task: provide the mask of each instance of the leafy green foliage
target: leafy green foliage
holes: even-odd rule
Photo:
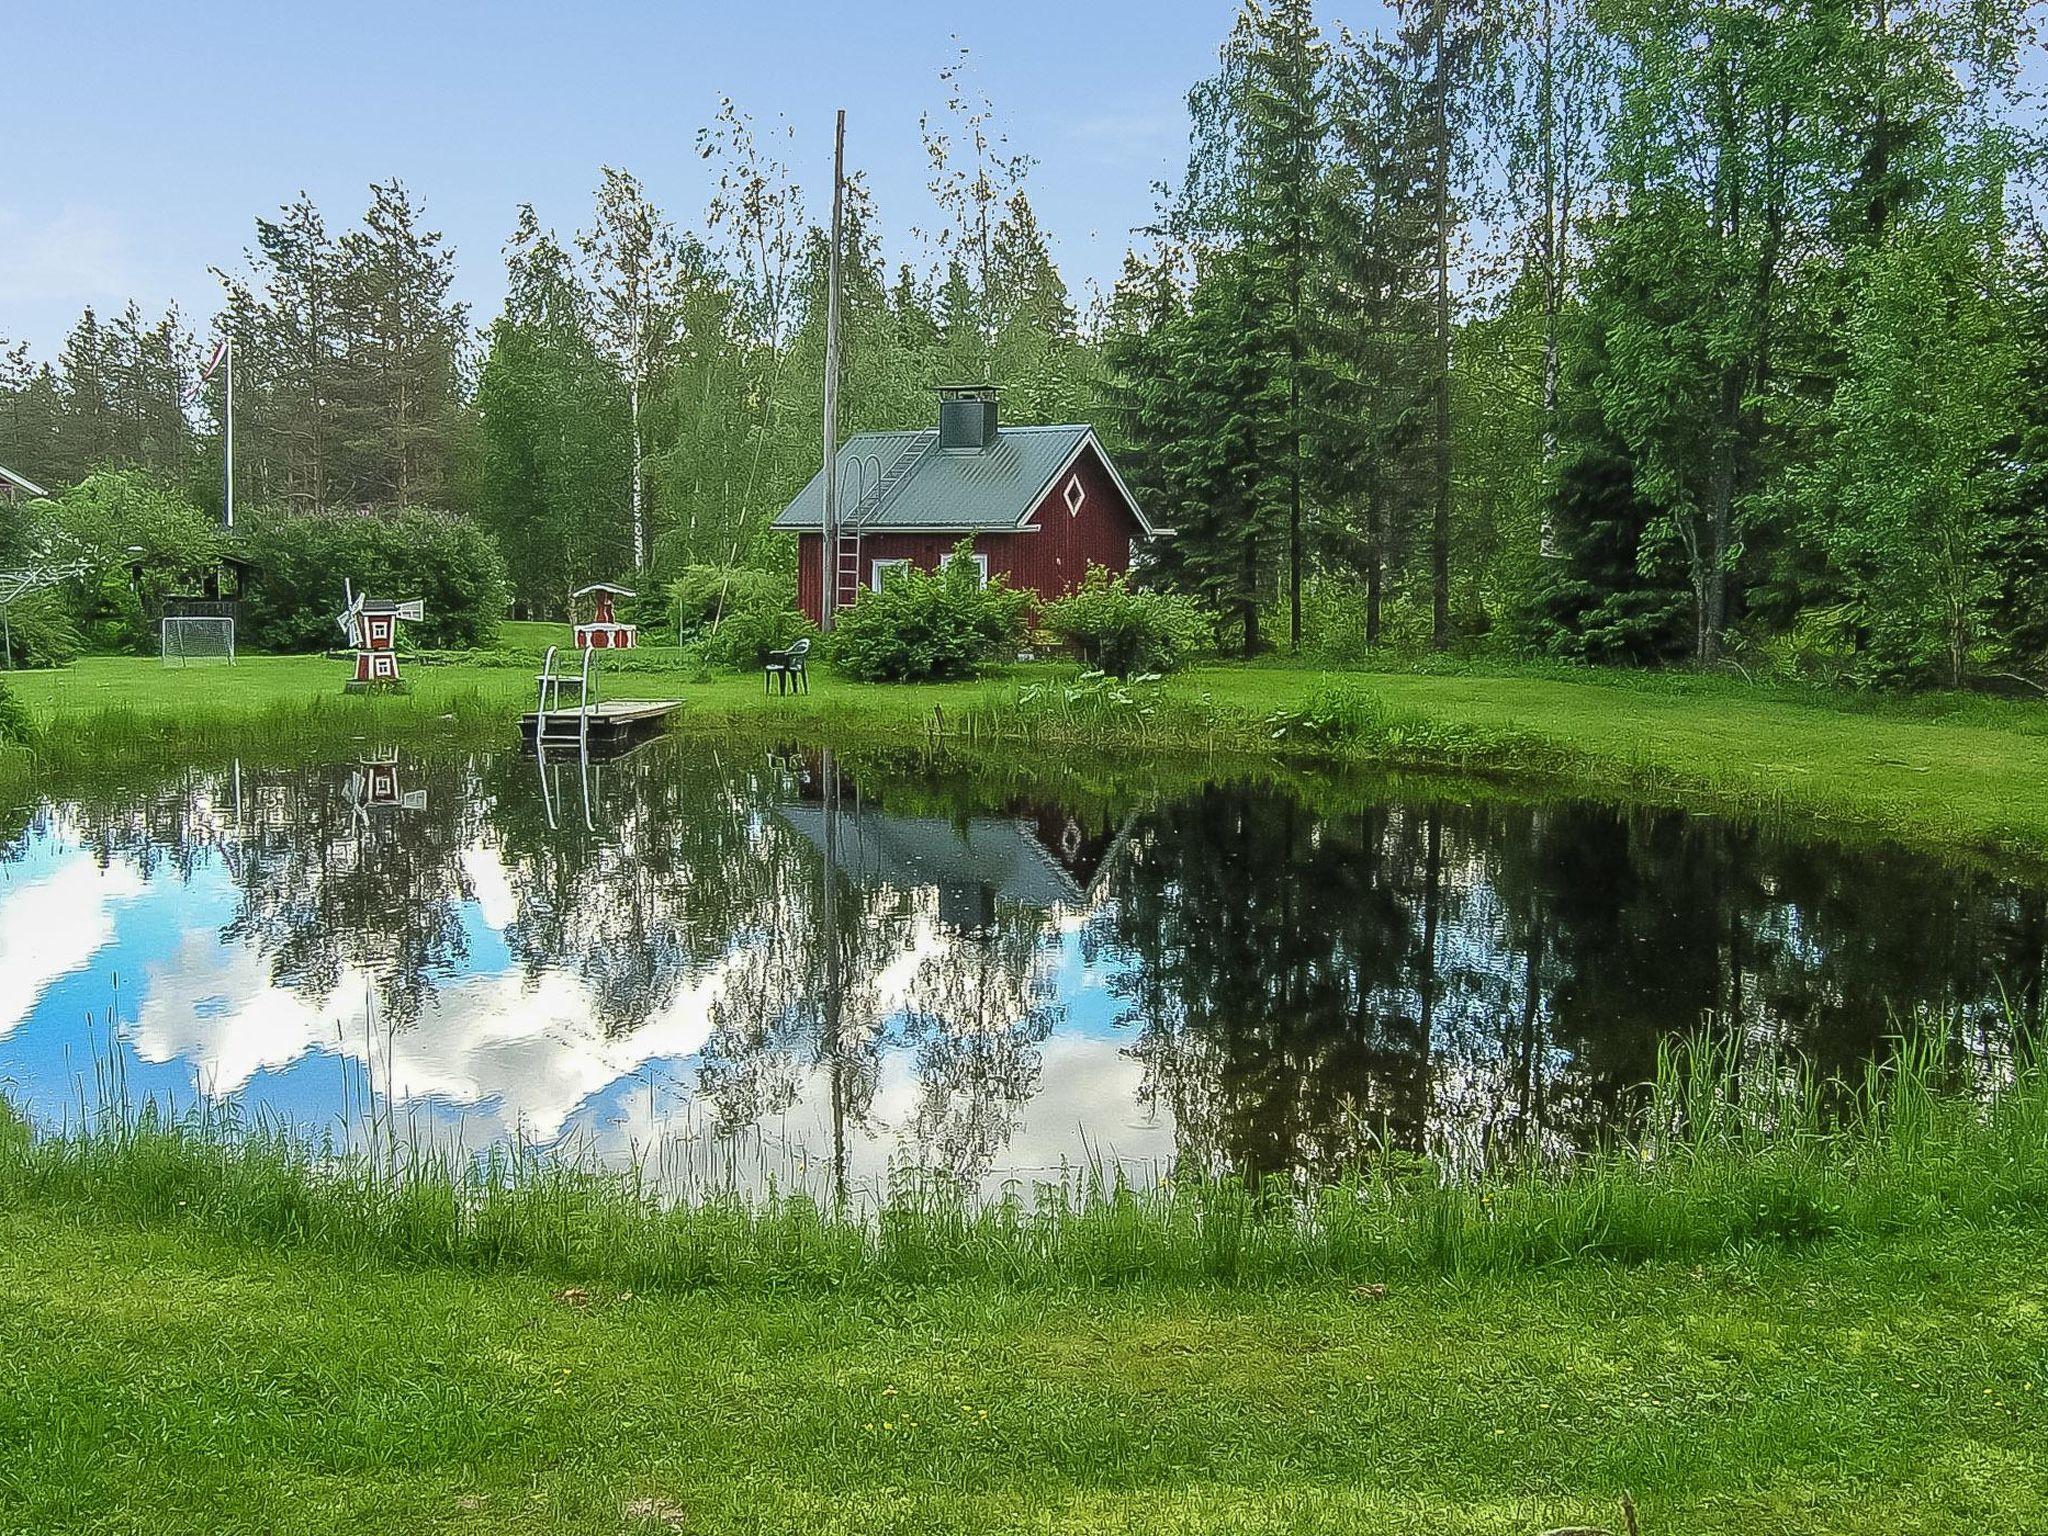
[[[86,649],[63,592],[47,589],[23,596],[8,607],[7,619],[8,645],[14,667],[39,669],[66,666]]]
[[[784,648],[815,631],[797,609],[794,577],[749,568],[692,566],[670,588],[682,643],[695,658],[713,667],[742,668],[752,667],[764,651]]]
[[[249,648],[286,652],[325,651],[343,644],[336,617],[343,607],[344,583],[381,597],[424,600],[424,621],[404,626],[404,641],[424,648],[467,649],[490,647],[510,598],[505,564],[490,536],[467,521],[421,508],[389,514],[267,514],[249,518],[242,545],[256,572],[246,605],[241,643]]]
[[[26,706],[8,689],[4,681],[0,681],[0,744],[28,742],[33,733],[33,725]],[[0,1111],[0,1137],[6,1136],[11,1130],[6,1114]]]
[[[706,627],[719,623],[728,615],[751,609],[776,607],[793,610],[797,602],[794,576],[747,567],[692,565],[669,586],[670,606],[681,638],[686,642]]]
[[[1210,638],[1212,626],[1197,604],[1185,596],[1135,588],[1126,576],[1112,575],[1100,567],[1091,569],[1080,588],[1043,608],[1042,623],[1057,637],[1078,647],[1093,665],[1116,677],[1176,671],[1198,653]]]
[[[836,669],[862,681],[917,681],[970,676],[992,660],[1015,655],[1025,640],[1031,595],[1008,589],[998,578],[980,586],[976,565],[967,557],[972,547],[965,540],[938,572],[906,570],[887,577],[879,590],[866,593],[838,618],[828,649]]]
[[[158,647],[155,620],[166,597],[199,593],[227,547],[218,524],[157,477],[142,470],[104,470],[32,509],[40,542],[57,556],[77,556],[89,563],[86,573],[63,589],[79,647],[96,652],[152,653]],[[46,625],[45,634],[61,648],[59,630]]]

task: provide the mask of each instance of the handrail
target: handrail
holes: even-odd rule
[[[598,650],[594,645],[583,649],[583,667],[581,683],[581,697],[579,705],[579,749],[587,755],[589,714],[593,701],[593,662]]]

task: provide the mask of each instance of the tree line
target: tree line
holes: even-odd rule
[[[1769,7],[1710,0],[1396,0],[1391,30],[1323,35],[1307,0],[1255,0],[1243,8],[1214,78],[1197,89],[1189,170],[1118,286],[1102,343],[1112,407],[1155,515],[1182,530],[1163,558],[1258,650],[1265,615],[1283,615],[1289,643],[1405,641],[1442,648],[1486,637],[1515,649],[1611,662],[1692,660],[1955,682],[1985,670],[2039,671],[2043,660],[2042,489],[2044,235],[2032,204],[2042,157],[2017,69],[2037,17],[2006,0],[1819,0]]]
[[[1614,663],[1698,662],[1896,682],[2047,672],[2048,243],[2035,207],[2042,153],[2019,68],[2038,15],[2020,0],[1398,0],[1383,30],[1323,32],[1307,0],[1246,0],[1210,76],[1192,89],[1189,161],[1137,236],[1113,293],[1076,302],[1027,195],[1032,171],[958,59],[923,127],[929,202],[893,239],[861,177],[850,187],[844,302],[844,431],[923,424],[933,383],[985,379],[1007,386],[1005,419],[1095,421],[1166,538],[1151,553],[1150,578],[1198,597],[1230,647],[1358,656],[1377,648],[1486,648]],[[307,513],[424,504],[480,521],[504,549],[522,612],[558,616],[573,585],[622,575],[651,588],[689,565],[787,565],[794,553],[765,526],[817,465],[827,244],[791,171],[792,141],[726,103],[696,139],[715,186],[702,218],[679,224],[623,168],[604,168],[586,218],[562,231],[521,207],[505,244],[505,307],[480,333],[451,296],[456,259],[400,182],[378,185],[360,222],[336,233],[304,196],[258,226],[200,339],[181,315],[84,314],[52,366],[0,345],[0,462],[56,487],[105,464],[149,468],[210,508],[221,498],[220,373],[198,383],[201,353],[235,339],[237,497]]]

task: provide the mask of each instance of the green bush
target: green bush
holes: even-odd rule
[[[748,607],[726,614],[717,624],[701,628],[684,647],[686,654],[707,666],[740,669],[754,667],[763,651],[785,649],[800,638],[816,636],[815,628],[792,607]]]
[[[905,570],[887,577],[879,590],[866,593],[838,617],[829,656],[839,671],[865,681],[913,681],[970,676],[992,659],[1014,655],[1024,642],[1031,595],[1010,590],[998,578],[981,587],[969,543],[963,540],[941,570],[931,573]]]
[[[8,689],[4,682],[0,682],[0,744],[22,743],[29,740],[34,731],[26,708]],[[6,1129],[4,1121],[0,1121],[0,1132]]]
[[[50,642],[61,651],[65,644],[59,628],[69,631],[70,652],[154,654],[159,644],[156,618],[166,597],[198,593],[217,566],[227,540],[214,518],[192,505],[182,494],[141,470],[106,470],[95,473],[54,498],[32,505],[29,537],[56,554],[84,559],[88,570],[63,588],[68,617],[48,631]]]
[[[393,513],[255,514],[246,523],[242,551],[254,568],[239,642],[248,648],[284,652],[325,651],[344,643],[335,619],[343,607],[344,583],[383,598],[423,600],[424,620],[404,626],[404,642],[423,649],[474,649],[491,647],[510,600],[505,564],[492,537],[468,521],[424,509],[407,509]]]
[[[745,567],[708,565],[692,565],[669,588],[672,613],[679,627],[679,638],[686,642],[705,628],[743,611],[770,608],[794,611],[796,600],[794,576]]]
[[[682,643],[692,658],[710,667],[751,668],[763,650],[780,649],[815,632],[797,609],[795,583],[792,576],[745,567],[691,565],[669,589]]]
[[[1049,604],[1044,611],[1044,626],[1060,639],[1079,646],[1088,661],[1106,673],[1120,677],[1177,670],[1206,644],[1212,626],[1197,604],[1187,597],[1134,588],[1125,577],[1095,566],[1076,591]]]
[[[82,649],[82,641],[64,596],[55,590],[47,589],[26,595],[10,605],[6,621],[7,645],[14,668],[35,669],[63,666],[75,659]]]

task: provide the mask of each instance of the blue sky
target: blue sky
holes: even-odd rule
[[[173,300],[202,320],[218,297],[208,266],[236,264],[256,218],[305,188],[335,225],[359,215],[369,182],[396,174],[420,195],[461,256],[460,292],[486,324],[501,292],[501,245],[523,200],[566,233],[583,221],[601,163],[632,169],[679,223],[697,223],[710,187],[693,140],[727,94],[765,126],[782,117],[795,127],[794,160],[816,213],[826,206],[832,108],[849,109],[849,158],[868,175],[891,236],[928,215],[917,117],[942,99],[936,75],[962,41],[1015,146],[1037,157],[1030,192],[1071,282],[1114,280],[1132,227],[1150,215],[1153,181],[1178,174],[1186,142],[1185,90],[1211,67],[1235,0],[1046,0],[1033,4],[882,0],[862,6],[783,0],[744,5],[545,0],[193,4],[172,0],[14,0],[8,8],[7,152],[0,154],[0,334],[49,358],[84,304],[114,306],[132,295],[153,311]]]

